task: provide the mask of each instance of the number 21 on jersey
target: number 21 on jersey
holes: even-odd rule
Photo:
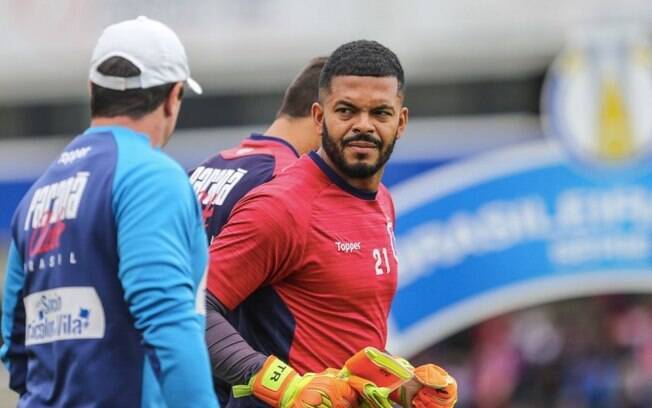
[[[372,253],[375,261],[375,274],[378,275],[389,274],[391,271],[388,255],[387,248],[374,248]]]
[[[386,247],[381,248],[374,248],[372,252],[375,264],[375,274],[378,275],[388,274],[391,272],[391,268],[388,255],[388,251]],[[387,232],[388,234],[392,252],[392,254],[397,262],[395,247],[395,239],[393,230],[393,226],[392,222],[388,220],[387,223]]]

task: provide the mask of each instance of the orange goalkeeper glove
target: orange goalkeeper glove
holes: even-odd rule
[[[341,373],[362,397],[365,404],[374,408],[391,408],[390,398],[395,402],[406,408],[453,408],[457,400],[457,383],[445,370],[433,364],[428,364],[415,368],[406,360],[378,350],[372,347],[366,347],[347,360]]]
[[[358,395],[352,387],[343,379],[338,377],[338,370],[327,370],[319,374],[310,373],[301,376],[290,366],[274,356],[269,356],[260,370],[252,376],[247,385],[237,385],[233,387],[233,393],[236,398],[252,395],[269,405],[276,408],[308,408],[315,407],[350,408],[358,408]]]
[[[362,401],[361,407],[382,408],[392,408],[389,398],[390,393],[398,389],[413,377],[413,367],[405,360],[396,358],[373,347],[366,347],[349,358],[340,372],[340,376],[346,379],[351,386],[360,394]]]
[[[453,408],[457,400],[457,384],[454,378],[447,373],[443,368],[433,364],[428,364],[417,367],[414,371],[414,376],[412,380],[401,387],[391,395],[392,400],[400,404],[406,408]]]

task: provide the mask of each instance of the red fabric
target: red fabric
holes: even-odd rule
[[[211,245],[207,288],[231,311],[261,285],[271,285],[287,305],[296,323],[289,355],[289,363],[300,373],[320,371],[328,367],[341,367],[346,359],[365,346],[384,349],[387,337],[387,317],[396,288],[398,267],[393,246],[392,227],[394,220],[394,210],[388,190],[382,185],[374,200],[365,200],[341,189],[322,171],[310,157],[304,156],[271,181],[255,189],[239,202],[222,232]]]

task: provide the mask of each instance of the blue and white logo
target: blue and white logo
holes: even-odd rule
[[[104,310],[95,289],[91,287],[64,287],[33,293],[24,298],[24,302],[26,314],[26,336],[25,345],[41,344],[64,340],[83,339],[95,339],[104,337],[105,325]]]
[[[551,136],[558,138],[566,150],[574,158],[591,165],[611,167],[631,166],[649,158],[652,151],[652,52],[647,33],[635,28],[613,27],[576,35],[558,56],[548,73],[543,94],[542,107],[545,129]]]

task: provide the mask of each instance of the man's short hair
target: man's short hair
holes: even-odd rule
[[[398,82],[398,92],[402,94],[404,87],[404,72],[401,64],[397,56],[389,49],[376,41],[364,40],[358,40],[344,44],[337,48],[329,58],[322,70],[319,83],[320,90],[329,90],[333,77],[340,76],[361,76],[384,77],[395,77]]]
[[[311,108],[313,103],[318,101],[319,91],[319,84],[320,74],[327,60],[327,57],[318,57],[311,60],[309,64],[302,70],[289,86],[285,93],[282,104],[277,114],[277,118],[281,116],[288,116],[294,118],[302,118],[311,116]]]
[[[145,89],[139,88],[120,91],[102,87],[91,82],[91,117],[106,117],[127,116],[134,119],[139,119],[157,109],[164,101],[174,87],[174,83],[151,87]],[[140,68],[124,58],[117,56],[107,59],[96,68],[101,74],[125,78],[137,76],[141,74]]]

